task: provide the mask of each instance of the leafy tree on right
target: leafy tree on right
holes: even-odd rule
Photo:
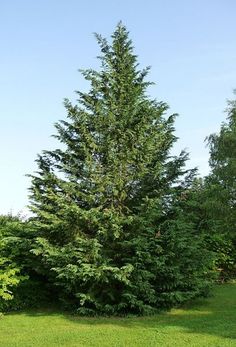
[[[211,232],[208,238],[212,248],[217,253],[217,265],[223,279],[235,277],[236,273],[236,100],[228,101],[227,116],[227,122],[222,124],[219,134],[212,134],[207,138],[210,151],[210,164],[211,172],[206,179],[205,186],[206,189],[205,194],[205,207]]]

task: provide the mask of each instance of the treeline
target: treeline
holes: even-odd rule
[[[55,304],[78,313],[87,315],[102,314],[114,315],[137,314],[149,314],[172,307],[199,296],[207,296],[214,281],[223,282],[235,277],[236,241],[236,102],[229,102],[226,123],[222,124],[219,134],[209,135],[208,142],[210,153],[210,175],[199,179],[196,169],[189,170],[184,166],[189,155],[183,150],[178,157],[170,154],[176,139],[174,125],[176,115],[168,115],[168,105],[147,96],[147,88],[151,84],[145,80],[149,69],[140,70],[126,28],[120,23],[112,35],[110,43],[100,35],[96,35],[101,51],[99,72],[91,69],[82,71],[84,78],[90,82],[90,91],[77,93],[77,104],[73,105],[69,100],[64,100],[68,118],[55,124],[57,132],[55,136],[61,144],[59,149],[44,151],[37,157],[38,171],[31,177],[30,206],[33,216],[26,221],[10,216],[0,216],[0,310],[5,311]]]

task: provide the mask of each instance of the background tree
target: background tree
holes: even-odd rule
[[[9,215],[0,215],[0,311],[14,311],[27,308],[38,307],[53,302],[54,294],[52,291],[52,284],[50,287],[47,282],[47,277],[43,275],[42,267],[38,264],[38,260],[34,254],[30,252],[35,237],[34,230],[29,221],[23,219],[20,215],[16,216]]]
[[[213,134],[208,137],[208,143],[210,150],[210,161],[211,173],[206,179],[207,200],[206,209],[211,224],[214,237],[212,241],[212,246],[219,256],[218,261],[218,266],[222,273],[222,277],[226,279],[236,275],[236,193],[236,100],[228,101],[227,116],[227,122],[222,124],[219,134]]]
[[[0,219],[0,310],[3,310],[9,304],[5,302],[13,299],[13,294],[15,289],[20,283],[27,278],[21,274],[21,269],[19,265],[13,260],[12,253],[5,252],[5,248],[8,236],[13,225],[19,222],[19,219],[10,215],[5,216],[1,214]]]
[[[188,171],[183,167],[188,156],[184,151],[177,157],[171,157],[170,152],[176,140],[174,133],[174,114],[166,118],[167,104],[150,99],[145,92],[151,83],[144,81],[149,69],[139,70],[136,56],[126,28],[120,23],[112,36],[111,44],[99,35],[95,35],[101,50],[101,71],[95,71],[91,69],[82,71],[83,76],[90,82],[91,87],[88,92],[77,92],[79,102],[73,106],[70,101],[64,100],[68,118],[56,124],[57,133],[56,137],[64,147],[51,151],[45,151],[37,158],[38,172],[32,176],[31,197],[31,209],[35,215],[33,222],[37,236],[34,240],[32,250],[38,261],[37,271],[47,275],[48,282],[58,289],[58,296],[81,313],[90,313],[123,314],[128,312],[141,313],[149,313],[164,307],[170,307],[185,300],[205,293],[209,283],[209,254],[202,249],[202,240],[195,232],[193,223],[184,216],[184,197],[192,182],[194,171]]]

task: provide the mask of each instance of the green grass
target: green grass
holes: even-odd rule
[[[72,316],[66,314],[48,311],[29,311],[21,313],[9,314],[0,319],[0,347],[57,347],[61,346],[78,347],[96,346],[103,347],[168,347],[200,347],[231,347],[236,346],[236,284],[229,284],[215,287],[214,296],[208,299],[196,301],[187,307],[180,309],[175,309],[170,312],[157,315],[153,317],[131,318],[84,318]]]

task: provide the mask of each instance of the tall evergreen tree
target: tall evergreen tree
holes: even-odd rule
[[[39,170],[32,178],[31,195],[31,210],[35,213],[34,221],[38,234],[32,250],[41,262],[41,269],[54,286],[58,287],[59,295],[66,303],[70,303],[81,313],[95,313],[122,314],[127,312],[146,313],[161,307],[168,307],[203,293],[207,286],[208,254],[201,250],[201,241],[193,230],[193,225],[183,214],[184,194],[192,181],[193,171],[188,171],[183,167],[188,156],[184,151],[177,157],[171,157],[170,151],[176,139],[174,132],[174,114],[166,118],[167,104],[149,98],[145,92],[150,83],[145,80],[149,69],[139,70],[136,56],[126,28],[120,23],[113,34],[111,44],[99,35],[95,35],[101,50],[101,68],[99,72],[91,69],[81,71],[84,77],[92,85],[88,92],[77,92],[78,102],[75,106],[68,100],[64,100],[68,118],[56,124],[57,133],[56,137],[63,145],[62,149],[47,151],[38,156],[37,162]]]

